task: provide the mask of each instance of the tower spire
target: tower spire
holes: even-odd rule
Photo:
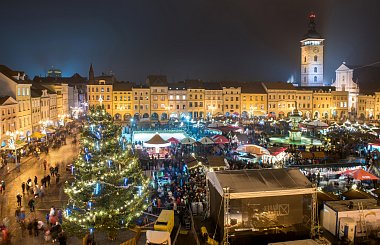
[[[93,67],[91,62],[89,70],[89,80],[90,82],[94,82],[95,80],[94,76],[94,72]]]
[[[316,26],[315,22],[316,16],[314,12],[310,12],[308,19],[309,17],[309,32],[316,32],[315,26]]]

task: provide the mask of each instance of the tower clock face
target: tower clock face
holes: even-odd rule
[[[319,52],[319,48],[318,47],[314,47],[313,50],[314,53],[318,53]]]

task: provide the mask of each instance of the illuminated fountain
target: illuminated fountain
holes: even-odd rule
[[[289,131],[289,141],[292,142],[301,142],[302,133],[299,127],[299,123],[302,119],[302,117],[298,110],[296,109],[295,108],[290,116],[289,115],[292,124],[292,128]]]
[[[304,145],[322,145],[321,141],[316,139],[311,138],[302,136],[302,132],[299,125],[301,120],[302,120],[302,116],[300,112],[299,112],[297,108],[295,108],[290,116],[291,125],[291,129],[289,131],[289,137],[271,137],[269,138],[271,143],[274,144],[283,144]]]

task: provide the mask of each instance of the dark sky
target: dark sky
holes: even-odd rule
[[[87,77],[89,64],[93,63],[96,74],[113,71],[120,80],[141,81],[149,74],[166,74],[170,81],[194,78],[208,80],[244,80],[287,81],[292,75],[299,81],[300,40],[307,31],[308,13],[313,10],[317,15],[317,29],[325,39],[325,80],[330,81],[335,77],[334,70],[344,61],[350,64],[369,64],[380,60],[380,0],[374,0],[218,0],[167,0],[140,0],[136,1],[118,0],[57,0],[53,1],[27,0],[3,1],[0,10],[1,35],[0,42],[0,62],[12,68],[25,71],[32,77],[39,74],[44,75],[51,66],[61,69],[65,77],[77,72]]]

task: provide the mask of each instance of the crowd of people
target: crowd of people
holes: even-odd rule
[[[66,144],[66,140],[67,136],[76,134],[77,128],[73,125],[67,125],[56,130],[54,134],[49,134],[42,139],[30,139],[28,143],[16,151],[8,150],[1,150],[0,155],[0,167],[6,167],[6,171],[1,173],[4,178],[0,183],[0,192],[4,194],[6,187],[5,176],[12,168],[8,163],[16,163],[16,170],[22,158],[27,156],[31,157],[32,161],[37,162],[40,168],[44,170],[43,175],[39,176],[29,177],[27,180],[20,183],[20,190],[16,195],[15,199],[17,206],[15,213],[15,219],[21,229],[23,237],[27,229],[30,236],[39,236],[39,234],[43,234],[45,241],[50,241],[59,242],[59,244],[66,244],[66,236],[62,231],[61,225],[62,223],[62,211],[53,207],[46,216],[46,223],[36,215],[36,205],[44,200],[44,196],[51,186],[60,184],[60,169],[64,163],[49,164],[46,160],[41,160],[41,154],[48,154],[50,149],[56,149]],[[2,241],[9,241],[10,237],[8,228],[11,223],[3,221],[0,228],[2,232]]]

